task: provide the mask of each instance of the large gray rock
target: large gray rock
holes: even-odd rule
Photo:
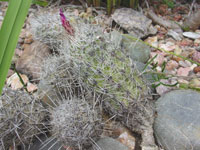
[[[103,137],[105,138],[101,138],[98,142],[97,140],[96,147],[95,144],[91,150],[129,150],[129,148],[118,141],[114,139],[107,137]]]
[[[41,68],[42,65],[44,60],[50,55],[50,49],[45,45],[37,41],[36,41],[31,44],[32,45],[27,45],[25,48],[23,53],[16,63],[16,70],[18,70],[20,72],[30,76],[32,79],[37,80],[40,78]]]
[[[155,119],[154,130],[158,143],[162,145],[165,150],[200,150],[200,93],[190,90],[176,90],[171,92],[170,92],[159,98],[157,102],[156,103],[157,114],[157,118]]]
[[[122,43],[122,47],[129,53],[131,58],[132,58],[133,61],[138,61],[144,63],[146,63],[150,57],[150,47],[146,45],[145,44],[138,41],[134,41],[124,36],[123,35]]]
[[[130,8],[119,8],[121,9],[116,9],[113,15],[112,14],[112,19],[124,29],[134,36],[138,38],[142,38],[145,37],[150,34],[154,34],[158,31],[152,26],[152,20],[149,19],[145,16],[139,12],[134,10]]]

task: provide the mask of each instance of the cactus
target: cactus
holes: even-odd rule
[[[63,42],[66,38],[65,30],[63,28],[60,21],[59,14],[54,14],[51,12],[45,12],[47,13],[43,13],[43,15],[38,15],[34,17],[30,20],[32,32],[34,36],[33,38],[36,40],[38,40],[48,45],[51,49],[55,50],[64,48],[66,43]]]
[[[87,149],[95,141],[99,138],[102,132],[102,125],[103,127],[101,112],[101,105],[98,100],[99,99],[94,99],[92,93],[83,87],[81,81],[74,75],[72,69],[74,68],[70,59],[66,60],[64,56],[56,55],[48,58],[44,63],[42,70],[41,78],[40,82],[38,86],[39,89],[38,94],[42,98],[44,103],[47,104],[48,111],[50,115],[50,120],[49,125],[52,129],[50,131],[53,137],[57,139],[57,141],[61,142],[67,146],[73,147],[73,149]]]
[[[102,122],[101,115],[102,114],[97,111],[99,109],[96,109],[90,105],[84,99],[70,98],[72,99],[65,100],[58,105],[55,109],[50,111],[51,117],[51,121],[50,123],[52,127],[52,134],[60,141],[66,146],[68,146],[74,149],[86,149],[92,145],[94,140],[95,142],[100,136],[102,132]]]
[[[142,146],[155,146],[152,127],[154,116],[154,111],[150,88],[147,86],[146,82],[126,51],[121,48],[120,41],[115,41],[116,37],[113,37],[112,33],[104,33],[102,28],[97,25],[86,23],[80,19],[74,24],[72,24],[75,32],[74,36],[67,35],[67,38],[63,38],[63,43],[68,43],[65,47],[58,50],[63,58],[63,61],[71,67],[64,67],[63,71],[59,70],[56,75],[49,75],[52,77],[60,80],[65,73],[70,72],[77,84],[84,89],[93,91],[96,95],[101,97],[106,111],[110,114],[116,116],[119,120],[133,131],[141,134],[143,139]],[[75,82],[69,82],[68,87],[73,87]],[[50,32],[47,28],[43,33],[44,34]],[[61,80],[65,82],[59,82],[64,85],[67,80]],[[53,41],[57,41],[56,37]],[[62,76],[58,75],[62,72]],[[42,36],[37,38],[42,39]],[[66,77],[70,78],[67,74]],[[40,29],[38,26],[38,32]]]
[[[73,51],[74,56],[73,60],[79,68],[77,72],[78,76],[82,76],[82,79],[86,87],[93,89],[96,93],[101,94],[105,97],[103,101],[105,110],[112,115],[116,115],[117,118],[124,124],[133,131],[137,132],[141,134],[143,138],[143,146],[152,144],[154,147],[154,142],[152,126],[154,117],[153,104],[150,90],[145,81],[142,77],[134,64],[129,56],[120,49],[112,48],[112,42],[108,39],[101,41],[104,37],[100,36],[96,43],[103,43],[105,41],[111,44],[109,46],[99,44],[102,46],[94,48],[94,46],[90,48],[78,50]],[[76,59],[77,55],[75,53],[79,53],[79,59]]]
[[[42,122],[44,121],[45,114],[45,110],[38,100],[37,100],[25,92],[21,91],[14,91],[9,88],[4,88],[3,94],[0,98],[2,105],[0,109],[0,145],[4,148],[2,149],[6,149],[10,146],[14,146],[23,145],[24,148],[27,149],[27,145],[30,146],[30,145],[35,136],[36,138],[39,134],[44,133],[43,129],[45,128],[45,126]]]

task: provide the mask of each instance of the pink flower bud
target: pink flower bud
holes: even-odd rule
[[[60,17],[62,24],[62,25],[68,33],[69,34],[73,36],[74,36],[74,30],[70,24],[70,23],[66,18],[61,8],[60,10]]]

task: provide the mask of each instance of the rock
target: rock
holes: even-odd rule
[[[33,39],[31,38],[26,38],[24,41],[25,44],[29,44],[33,42]]]
[[[169,60],[166,65],[166,69],[169,70],[173,70],[177,68],[178,67],[178,63],[177,62],[173,60]]]
[[[130,150],[130,149],[118,141],[109,137],[106,137],[102,138],[98,141],[96,143],[97,146],[94,145],[92,150],[100,150],[98,149],[107,150]]]
[[[144,63],[146,63],[150,57],[150,47],[146,45],[145,44],[138,41],[134,41],[123,36],[122,42],[122,46],[124,49],[130,53],[130,57],[131,57],[133,61],[138,61]]]
[[[155,81],[155,80],[157,77],[155,76],[158,76],[154,74],[147,71],[152,71],[150,67],[148,65],[145,71],[147,73],[145,73],[141,75],[145,78],[143,79],[146,79],[147,83],[148,84],[152,85]],[[134,62],[136,66],[136,67],[140,72],[144,71],[144,69],[146,65],[146,64],[136,61]]]
[[[146,42],[152,46],[157,48],[158,46],[158,37],[156,36],[152,36],[154,37],[149,37],[144,41]]]
[[[197,67],[197,64],[192,64],[190,67],[191,71],[192,70],[196,67]]]
[[[168,35],[174,38],[175,40],[180,41],[182,40],[182,35],[181,34],[174,31],[175,30],[170,29],[167,34]]]
[[[190,64],[192,63],[187,60],[182,60],[184,61],[179,61],[179,65],[182,67],[186,68],[187,67],[191,67],[192,64]]]
[[[0,21],[3,21],[4,17],[2,16],[0,16]]]
[[[21,82],[19,77],[18,77],[17,73],[15,73],[7,79],[7,83],[9,87],[10,85],[13,90],[21,89],[23,86],[22,82]],[[22,74],[20,74],[22,81],[23,79],[24,84],[27,84],[28,82],[28,77],[26,75]]]
[[[20,33],[19,37],[23,39],[26,37],[26,30],[24,29],[22,29]]]
[[[50,53],[50,51],[47,46],[39,42],[34,42],[29,46],[25,47],[24,51],[20,58],[18,60],[16,64],[16,69],[22,73],[26,74],[30,76],[34,79],[38,79],[40,76],[40,72],[42,63],[46,56],[47,57]]]
[[[182,40],[179,44],[179,46],[185,47],[188,46],[192,46],[193,45],[193,41],[189,39],[186,39],[186,38]]]
[[[192,56],[192,59],[197,62],[200,63],[200,52],[196,51],[195,51]]]
[[[135,148],[136,141],[135,137],[133,137],[130,133],[125,131],[126,132],[124,132],[118,137],[118,141],[119,141],[123,144],[127,146],[130,150],[134,150]]]
[[[196,39],[200,38],[200,34],[193,32],[183,32],[183,36],[184,36],[191,39]]]
[[[188,76],[190,71],[191,71],[191,68],[189,67],[185,67],[187,68],[180,67],[177,71],[177,75],[180,76]]]
[[[200,115],[199,111],[200,99],[200,93],[190,90],[176,90],[168,93],[159,98],[156,103],[157,116],[155,120],[154,127],[154,132],[156,136],[158,143],[166,150],[199,150],[200,148],[200,136],[199,138],[200,132],[200,121],[199,119]]]
[[[130,8],[119,8],[121,9],[116,9],[113,15],[112,14],[112,19],[130,34],[138,38],[142,38],[145,37],[150,34],[154,34],[158,31],[152,26],[152,21],[142,14],[141,13],[134,10]]]
[[[168,85],[173,85],[178,81],[176,81],[172,79],[167,79],[169,80],[165,79],[161,79],[160,82],[165,84],[167,85],[160,84],[160,85],[156,87],[156,92],[160,95],[162,95],[170,91],[175,87],[172,86],[165,86]]]
[[[200,44],[200,39],[195,39],[194,42],[194,44]]]
[[[200,66],[198,66],[193,69],[194,73],[196,73],[200,72]]]
[[[189,84],[191,87],[200,88],[200,78],[194,78],[196,79],[192,79]]]
[[[176,55],[180,55],[182,52],[182,50],[177,44],[176,47],[174,51],[174,52]]]
[[[179,84],[189,84],[189,81],[185,80],[180,78],[181,79],[178,79]]]
[[[159,48],[163,49],[167,51],[171,51],[175,50],[176,46],[175,43],[169,42],[165,43],[167,44],[159,44]]]
[[[29,82],[27,84],[27,91],[31,93],[37,90],[38,88],[36,87],[38,86]]]
[[[151,52],[151,58],[153,58],[155,56],[157,57],[153,60],[153,62],[155,64],[158,63],[158,66],[161,66],[163,64],[164,61],[168,61],[165,59],[163,52],[157,51],[157,52]],[[157,55],[157,56],[156,55]]]

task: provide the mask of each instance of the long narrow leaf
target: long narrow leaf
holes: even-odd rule
[[[5,82],[8,71],[11,64],[12,57],[17,44],[19,35],[28,12],[28,10],[30,7],[32,0],[21,0],[20,6],[17,13],[17,16],[10,35],[9,36],[9,40],[6,48],[3,57],[2,61],[0,65],[0,95],[3,87]],[[9,3],[9,5],[14,5],[16,4],[18,0],[10,0]],[[12,6],[11,6],[9,7],[14,7]]]
[[[47,6],[48,4],[49,3],[45,0],[33,0],[32,3],[32,4],[36,4],[42,6]],[[0,1],[4,1],[9,2],[9,0],[0,0]],[[18,0],[16,0],[16,1],[17,1]]]
[[[17,14],[19,8],[21,3],[21,0],[10,0],[10,2],[5,16],[4,19],[0,32],[0,43],[1,41],[0,46],[0,64],[1,64],[4,53],[6,48],[8,44],[9,37],[11,33],[13,27]]]
[[[37,0],[33,0],[32,3],[32,4],[36,4],[44,7],[48,5],[48,2],[47,1]]]

